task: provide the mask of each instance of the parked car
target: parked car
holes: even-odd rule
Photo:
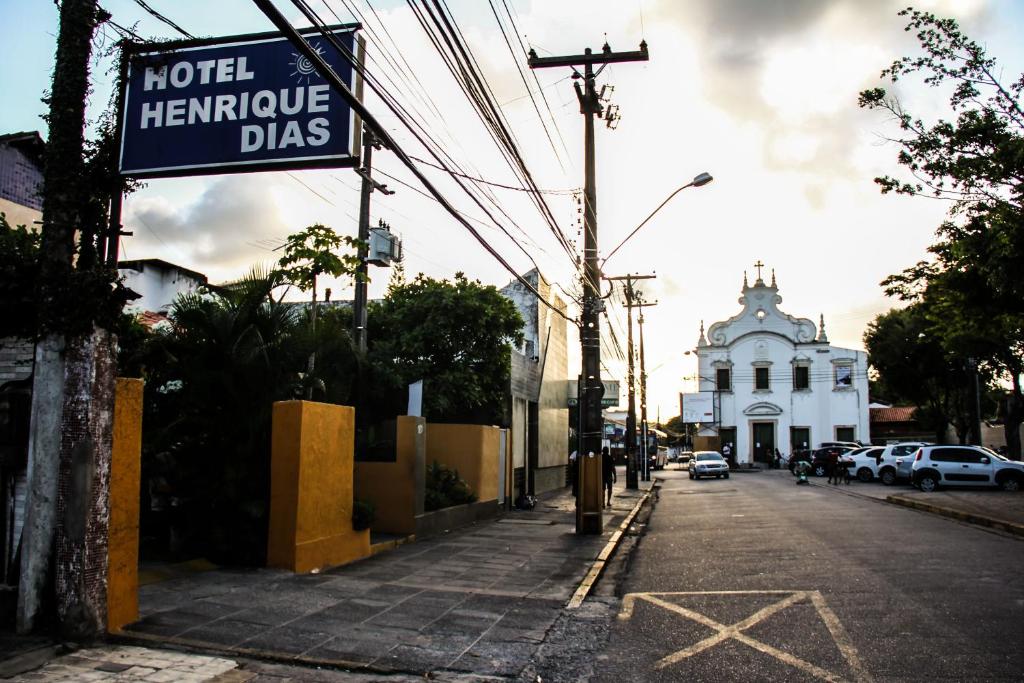
[[[924,492],[934,491],[941,485],[968,486],[976,487],[997,486],[1006,491],[1019,491],[1024,483],[1024,463],[1008,460],[987,449],[974,446],[942,446],[935,445],[919,447],[914,456],[911,470],[913,483]]]
[[[862,443],[854,442],[827,441],[821,443],[818,448],[835,447],[848,447],[852,449],[863,447]]]
[[[688,466],[689,462],[693,457],[693,451],[683,451],[678,454],[677,460],[677,465],[682,466]]]
[[[714,476],[717,478],[729,478],[729,468],[728,464],[720,453],[712,451],[699,451],[694,453],[688,464],[689,476],[690,479],[699,479],[703,476]]]
[[[906,457],[913,455],[919,448],[929,444],[914,441],[887,445],[879,458],[877,469],[877,475],[885,485],[892,485],[900,481],[909,481],[911,476],[911,459]],[[898,463],[897,459],[906,458],[903,462]]]
[[[827,475],[832,461],[833,452],[837,458],[841,458],[847,453],[855,449],[853,446],[826,446],[812,451],[811,456],[811,470],[814,475],[820,477]]]
[[[869,482],[878,476],[878,466],[879,460],[884,448],[880,446],[870,446],[866,447],[862,447],[846,453],[844,457],[851,463],[851,475],[856,477],[860,482]]]

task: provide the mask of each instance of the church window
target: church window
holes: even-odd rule
[[[755,390],[770,390],[769,377],[769,367],[755,367]]]
[[[805,365],[794,366],[793,385],[794,390],[806,390],[810,388],[809,383],[809,367]]]
[[[731,385],[730,368],[718,368],[716,372],[716,385],[718,391],[731,391]]]
[[[853,366],[848,364],[835,365],[835,388],[845,388],[852,387],[852,374]]]
[[[836,441],[855,442],[855,428],[851,426],[838,426],[835,429],[836,437]]]

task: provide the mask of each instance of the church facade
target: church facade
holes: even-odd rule
[[[740,302],[743,310],[729,319],[711,324],[706,333],[702,322],[697,350],[700,392],[713,392],[716,422],[703,427],[715,430],[723,447],[727,442],[737,463],[769,462],[776,448],[787,456],[795,450],[818,447],[820,443],[830,441],[857,441],[870,444],[867,363],[866,352],[832,346],[826,337],[823,316],[817,326],[808,318],[797,318],[778,309],[781,300],[773,270],[770,284],[766,284],[760,276],[751,287],[745,274]]]

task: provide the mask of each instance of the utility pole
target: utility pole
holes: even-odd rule
[[[372,152],[374,148],[380,149],[381,145],[368,126],[363,125],[363,136],[362,166],[356,171],[362,178],[358,234],[360,242],[357,253],[359,261],[356,271],[352,329],[352,336],[361,354],[365,354],[367,350],[367,307],[368,265],[370,202],[372,191],[377,190],[387,195],[395,194],[382,184],[372,179]]]
[[[580,464],[576,532],[580,534],[600,534],[603,529],[603,496],[600,458],[603,429],[601,402],[603,387],[600,372],[600,341],[599,316],[603,306],[599,293],[601,275],[598,257],[594,139],[594,117],[602,115],[601,99],[595,88],[595,78],[608,63],[645,61],[649,59],[646,42],[641,42],[639,51],[614,53],[606,42],[598,55],[588,48],[580,55],[539,58],[534,50],[529,51],[529,68],[573,67],[574,86],[585,122],[584,259],[583,294],[580,335],[582,363],[583,395],[580,406],[582,427],[578,460]],[[576,69],[577,65],[585,67],[582,75]],[[595,64],[601,65],[596,74],[593,68]],[[582,78],[584,82],[582,88],[577,80]]]
[[[647,377],[645,367],[645,362],[643,334],[643,308],[657,305],[657,302],[645,303],[641,301],[635,305],[640,309],[639,321],[640,347],[640,362],[641,370],[640,374],[641,392],[641,430],[643,461],[643,481],[651,481],[650,455],[648,451],[648,421],[647,412],[646,381]]]
[[[610,281],[625,281],[624,292],[627,310],[627,332],[628,360],[627,383],[628,408],[626,424],[626,446],[627,470],[626,489],[639,489],[639,475],[640,465],[637,457],[636,438],[637,423],[636,419],[634,351],[632,324],[632,310],[637,304],[637,294],[632,286],[635,280],[655,279],[655,275],[631,275],[604,278]]]

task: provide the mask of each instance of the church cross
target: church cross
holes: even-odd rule
[[[765,265],[761,262],[760,258],[754,265],[758,270],[758,275],[757,279],[760,281],[762,279],[761,274],[761,269]]]

